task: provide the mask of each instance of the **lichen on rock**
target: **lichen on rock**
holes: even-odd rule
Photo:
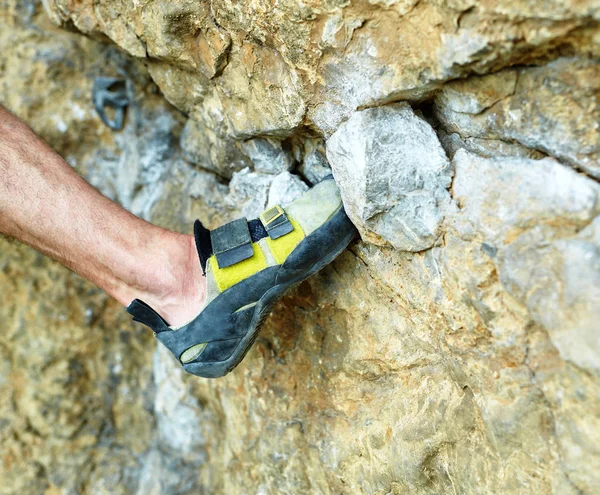
[[[484,493],[594,494],[600,492],[600,320],[599,51],[600,19],[596,2],[452,0],[292,0],[244,2],[65,0],[5,0],[0,3],[0,102],[25,120],[97,188],[138,215],[172,229],[188,233],[196,217],[211,229],[242,215],[251,219],[272,203],[284,204],[332,172],[339,185],[346,208],[362,235],[338,260],[285,297],[275,308],[251,352],[233,373],[215,382],[185,375],[172,357],[156,346],[149,331],[131,324],[121,308],[96,289],[26,247],[0,238],[0,311],[5,329],[0,336],[0,493],[288,493],[393,494]],[[95,76],[127,77],[134,91],[122,132],[104,126],[92,106],[91,93]]]

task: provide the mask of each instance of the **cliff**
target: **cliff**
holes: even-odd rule
[[[139,216],[188,234],[196,217],[212,228],[241,215],[253,217],[270,201],[289,199],[332,171],[361,237],[336,262],[281,300],[242,366],[215,382],[185,375],[146,329],[132,323],[120,306],[95,288],[30,249],[0,237],[0,313],[5,328],[0,334],[0,493],[91,494],[273,493],[398,494],[480,493],[591,494],[600,492],[600,12],[595,0],[385,0],[175,1],[44,0],[44,8],[35,1],[0,0],[0,101],[25,120],[95,186]],[[101,122],[91,99],[95,79],[108,76],[126,80],[129,102],[122,131],[112,130]]]

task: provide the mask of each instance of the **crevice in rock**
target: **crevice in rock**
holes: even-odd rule
[[[223,55],[224,59],[219,66],[215,72],[215,73],[210,79],[214,80],[220,77],[228,66],[230,62],[231,54],[233,45],[234,44],[230,42],[228,46],[227,46]],[[222,30],[230,36],[230,38],[233,38],[231,34],[220,24],[215,15],[213,3],[213,0],[209,0],[209,13],[211,20],[217,27]]]
[[[467,8],[467,9],[460,12],[456,21],[456,23],[455,34],[459,32],[461,30],[464,19],[470,15],[474,14],[477,10],[476,6],[471,6]]]
[[[344,48],[344,54],[348,54],[348,49],[352,44],[358,32],[362,30],[366,27],[370,20],[371,19],[363,19],[360,25],[354,28],[350,37],[350,38]]]

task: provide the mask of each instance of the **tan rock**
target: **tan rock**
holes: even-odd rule
[[[45,0],[46,7],[55,23],[72,24],[85,33],[98,36],[103,32],[129,53],[142,58],[157,58],[167,64],[213,78],[211,87],[220,88],[225,113],[233,123],[232,135],[289,134],[303,119],[327,137],[356,109],[399,99],[420,99],[428,96],[445,81],[475,73],[481,74],[512,65],[534,62],[562,47],[584,54],[597,54],[598,19],[593,0],[583,0],[577,3],[551,2],[540,11],[536,2],[529,0],[496,3],[486,0],[446,0],[441,2],[391,1],[350,2],[346,0],[322,0],[298,4],[297,0],[287,0],[274,3],[260,1],[244,5],[229,0],[220,0],[207,4],[184,0],[173,2],[130,2]],[[179,97],[170,99],[181,109],[189,111],[194,107],[195,83],[189,80],[181,81],[192,86],[192,91],[182,88]],[[238,110],[244,106],[246,119],[260,108],[247,105],[258,100],[262,102],[265,115],[255,123],[239,121]],[[156,79],[161,88],[166,82]]]
[[[215,172],[224,177],[231,178],[233,173],[251,165],[251,161],[243,149],[241,143],[231,139],[221,137],[214,119],[211,125],[206,125],[198,120],[188,119],[181,137],[181,146],[186,160],[210,171]]]
[[[305,110],[305,105],[302,95],[302,84],[299,76],[293,68],[289,67],[281,56],[276,50],[251,43],[245,43],[237,50],[232,51],[229,62],[213,92],[221,107],[216,106],[224,115],[229,125],[228,136],[235,138],[246,138],[258,135],[287,136],[301,123]],[[208,111],[215,111],[210,106]],[[206,105],[213,105],[211,101]]]
[[[411,131],[404,139],[429,136],[411,148],[417,155],[389,160],[370,177],[377,183],[383,176],[396,193],[411,182],[392,173],[403,162],[417,177],[434,156],[444,169],[442,188],[450,205],[421,252],[408,252],[357,241],[338,260],[283,299],[274,310],[255,346],[235,372],[216,382],[185,375],[171,357],[157,348],[150,332],[132,324],[119,305],[73,275],[25,247],[0,238],[0,446],[0,492],[147,494],[203,493],[468,494],[594,494],[600,492],[600,413],[598,365],[598,183],[594,180],[596,75],[598,16],[594,1],[563,2],[452,0],[425,2],[385,0],[254,1],[152,2],[45,0],[53,21],[114,43],[144,61],[167,100],[191,117],[187,122],[157,93],[143,66],[106,45],[52,28],[34,3],[11,0],[0,5],[0,100],[28,122],[81,173],[106,194],[154,222],[187,233],[196,217],[212,229],[244,213],[253,216],[281,191],[292,194],[306,187],[292,170],[266,174],[290,165],[289,149],[304,176],[327,172],[324,142],[353,114],[385,115],[400,107],[427,132]],[[122,132],[116,134],[103,125],[90,104],[93,76],[121,74],[130,78],[135,94]],[[399,135],[399,129],[375,117],[369,135],[357,133],[353,143],[371,157],[378,137]],[[280,144],[285,159],[266,164],[259,143]],[[356,181],[357,190],[379,191],[372,184]],[[239,171],[247,151],[252,169]],[[438,91],[434,113],[426,100]],[[397,232],[397,225],[383,220],[381,227]],[[386,105],[408,97],[410,104]]]

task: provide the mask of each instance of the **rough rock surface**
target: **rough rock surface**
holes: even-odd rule
[[[36,1],[0,0],[0,101],[31,124],[74,167],[102,191],[136,213],[162,225],[188,233],[195,217],[211,228],[242,214],[252,217],[272,201],[287,201],[328,172],[328,154],[348,208],[364,235],[335,262],[278,303],[251,352],[235,372],[216,382],[186,376],[146,329],[133,324],[117,304],[79,278],[23,246],[0,238],[0,315],[4,324],[0,339],[0,493],[91,494],[301,493],[348,494],[594,494],[600,492],[600,347],[598,339],[600,268],[598,157],[598,48],[600,12],[594,0],[577,1],[399,0],[174,1],[44,0],[46,11],[54,23],[78,30],[104,43],[54,28]],[[90,103],[93,78],[102,75],[128,77],[135,91],[122,132],[104,127]],[[423,207],[398,211],[405,198],[434,199],[439,191],[446,209],[425,200]],[[404,224],[419,234],[407,242]]]
[[[327,141],[327,156],[330,162],[349,216],[359,228],[364,239],[379,245],[389,245],[405,251],[420,251],[431,247],[438,237],[442,221],[450,203],[450,196],[447,191],[451,182],[451,170],[449,161],[433,129],[424,119],[416,115],[407,102],[359,111],[352,115]]]
[[[285,172],[291,170],[295,164],[291,153],[284,150],[280,142],[270,139],[255,138],[244,142],[242,146],[244,150],[251,160],[255,170],[262,172],[274,174]]]
[[[332,174],[331,168],[326,157],[325,142],[323,139],[307,139],[303,142],[302,150],[298,149],[301,154],[300,164],[298,166],[298,173],[302,175],[312,186]]]
[[[600,62],[594,60],[562,58],[541,67],[511,69],[494,74],[446,84],[436,101],[437,114],[447,130],[468,138],[498,139],[517,143],[557,157],[596,178],[600,178]]]
[[[455,228],[460,229],[462,235],[467,236],[475,232],[498,261],[498,276],[509,293],[527,307],[533,319],[547,330],[553,343],[563,358],[583,369],[600,374],[600,336],[597,331],[600,314],[600,262],[597,239],[600,208],[600,184],[574,172],[552,159],[535,161],[523,159],[502,159],[490,160],[460,151],[455,155],[456,176],[454,183],[454,197],[461,205],[461,213],[457,215]]]
[[[45,0],[51,19],[58,24],[71,25],[89,35],[109,38],[130,54],[149,61],[152,76],[172,103],[210,127],[209,121],[217,115],[230,134],[239,137],[262,134],[287,135],[304,122],[328,135],[357,108],[401,98],[421,99],[449,79],[499,70],[504,67],[553,56],[561,51],[597,55],[598,10],[595,0],[581,0],[577,2],[549,1],[541,8],[536,0],[495,2],[487,0],[403,1],[375,1],[321,0],[309,2],[286,0],[278,2],[258,1],[241,5],[230,0],[160,2],[147,0],[137,2]]]

